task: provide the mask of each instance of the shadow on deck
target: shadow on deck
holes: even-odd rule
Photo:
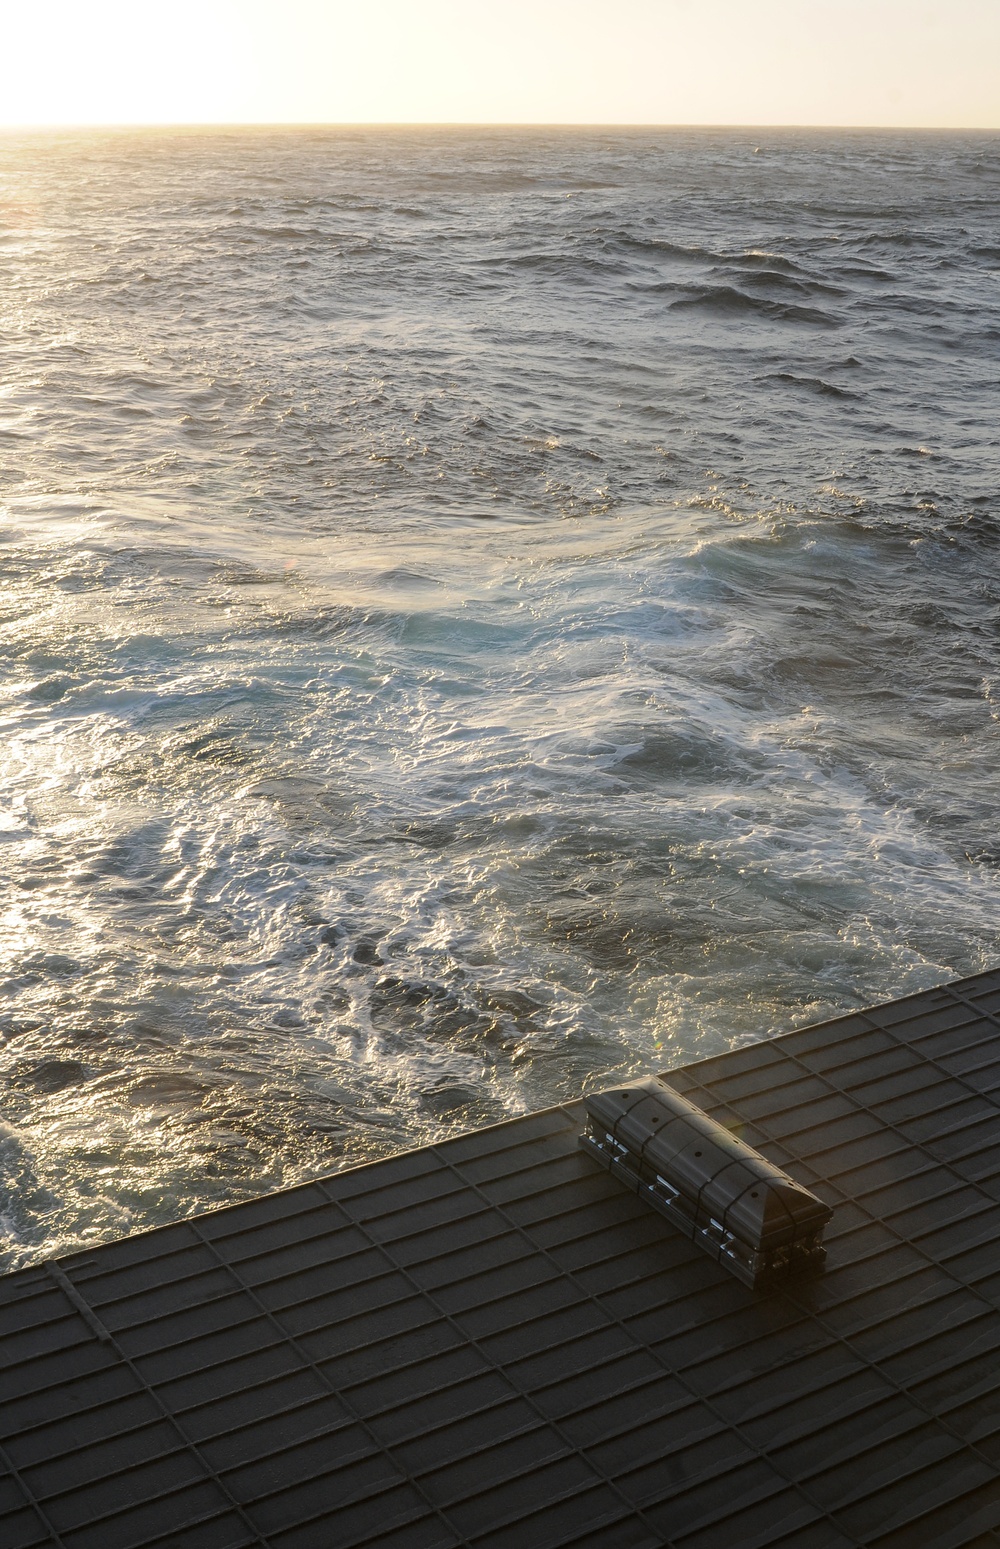
[[[479,1549],[756,1549],[920,1549],[1000,1546],[1000,975],[996,971],[672,1071],[668,1081],[833,1206],[825,1275],[756,1297],[578,1150],[579,1105],[541,1113],[23,1271],[0,1281],[0,1544],[9,1549],[62,1544],[63,1549],[350,1549],[433,1549],[474,1544]]]

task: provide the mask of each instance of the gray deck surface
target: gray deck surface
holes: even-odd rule
[[[29,1546],[323,1549],[369,1544],[395,1549],[474,1544],[485,1549],[676,1546],[680,1549],[827,1549],[848,1544],[908,1549],[1000,1544],[1000,971],[756,1045],[671,1073],[671,1082],[834,1205],[828,1273],[785,1293],[756,1297],[576,1149],[579,1109],[557,1109],[63,1259],[0,1279],[0,1546]]]

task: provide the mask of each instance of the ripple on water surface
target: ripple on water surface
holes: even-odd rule
[[[608,1072],[657,1067],[995,962],[1000,865],[997,695],[1000,676],[997,463],[990,403],[996,369],[997,138],[775,134],[759,152],[739,133],[301,133],[20,137],[0,142],[8,284],[1,310],[9,363],[0,429],[3,546],[0,862],[4,873],[0,1217],[8,1266],[560,1099]]]

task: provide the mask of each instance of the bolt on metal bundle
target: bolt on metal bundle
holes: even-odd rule
[[[821,1271],[826,1257],[821,1235],[833,1212],[825,1203],[663,1081],[651,1077],[585,1098],[588,1121],[579,1143],[594,1158],[747,1285],[756,1290],[769,1288],[791,1277]]]

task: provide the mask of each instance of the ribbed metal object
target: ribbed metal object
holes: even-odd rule
[[[660,1079],[650,1078],[586,1097],[588,1123],[579,1141],[587,1152],[751,1288],[764,1289],[794,1275],[819,1272],[826,1259],[821,1233],[832,1215],[830,1207]]]

